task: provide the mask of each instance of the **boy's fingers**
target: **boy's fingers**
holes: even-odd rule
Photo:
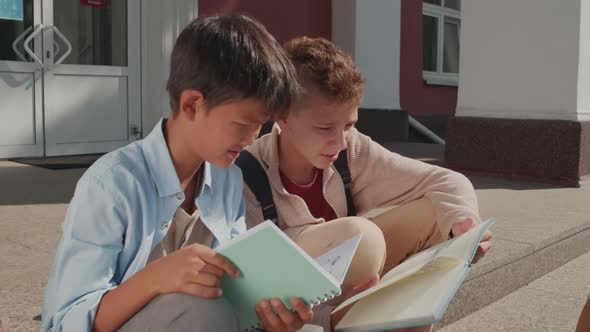
[[[486,241],[484,242],[480,242],[479,246],[478,247],[478,252],[482,253],[480,254],[485,254],[491,247],[491,243],[490,241]]]
[[[479,260],[481,257],[481,255],[477,254],[476,254],[473,259],[471,263],[472,264],[476,264]]]
[[[361,284],[355,285],[351,288],[349,289],[343,290],[343,295],[342,293],[341,297],[346,299],[347,298],[353,296],[366,290],[378,284],[379,280],[379,275],[376,275],[372,277],[367,281]]]
[[[220,268],[214,265],[210,264],[206,264],[201,271],[202,272],[204,272],[212,274],[218,277],[219,278],[223,277],[223,274],[226,272]]]
[[[281,320],[283,324],[288,326],[295,330],[299,329],[303,324],[297,315],[287,309],[280,299],[271,299],[271,304],[273,309]]]
[[[214,287],[219,288],[220,283],[220,279],[216,275],[209,273],[201,271],[199,272],[194,272],[192,273],[189,281],[192,283],[202,285],[208,287]]]
[[[294,298],[290,300],[291,307],[292,306],[295,310],[300,318],[304,323],[307,322],[311,321],[313,318],[313,310],[304,303],[301,299],[297,298]]]
[[[454,236],[458,236],[466,232],[472,228],[473,226],[473,220],[470,218],[466,218],[466,219],[460,222],[454,223],[452,226],[452,232]]]
[[[256,311],[259,318],[263,324],[266,329],[275,328],[280,327],[280,320],[274,312],[269,302],[269,301],[262,299],[256,307]]]
[[[491,242],[489,241],[485,241],[487,242],[481,242],[478,246],[476,253],[473,260],[472,259],[472,264],[476,264],[485,254],[491,247]]]
[[[483,242],[490,241],[492,238],[493,233],[489,230],[485,232],[480,242]]]
[[[374,286],[378,283],[380,278],[378,274],[370,278],[366,283],[355,286],[352,290],[355,292],[361,292],[370,288]]]
[[[219,254],[212,249],[208,247],[198,244],[194,244],[190,246],[194,253],[204,262],[215,266],[227,273],[231,276],[235,277],[239,275],[238,269],[228,260],[223,256]]]
[[[181,290],[181,292],[187,294],[199,297],[214,299],[220,297],[222,294],[222,289],[215,287],[209,287],[193,283],[191,283],[184,286]]]
[[[215,252],[211,255],[203,255],[202,258],[207,263],[214,265],[218,267],[234,278],[239,276],[239,272],[236,266],[233,264],[223,256]]]

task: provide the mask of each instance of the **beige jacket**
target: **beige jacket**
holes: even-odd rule
[[[437,222],[444,239],[448,237],[452,224],[468,217],[473,218],[475,222],[479,222],[478,204],[474,189],[470,181],[460,173],[412,159],[391,152],[353,128],[348,143],[348,151],[349,165],[352,177],[351,190],[357,215],[361,216],[373,209],[386,206],[397,206],[424,197],[432,201],[435,207]],[[278,159],[278,135],[281,129],[275,125],[272,132],[260,138],[247,148],[261,163],[268,176],[278,216],[278,224],[289,236],[294,237],[302,230],[302,225],[325,222],[312,216],[303,199],[286,191],[280,179]],[[346,198],[342,178],[333,165],[323,171],[323,186],[324,196],[335,212],[338,218],[345,217],[347,213]],[[243,187],[246,204],[246,222],[249,228],[263,221],[260,204],[247,185]]]

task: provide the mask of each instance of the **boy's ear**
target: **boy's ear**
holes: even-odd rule
[[[285,128],[286,121],[288,121],[289,113],[282,115],[276,117],[275,122],[280,126],[278,127]]]
[[[205,111],[206,105],[204,95],[200,91],[196,90],[185,90],[181,92],[179,103],[179,111],[190,118],[192,118],[200,111]]]

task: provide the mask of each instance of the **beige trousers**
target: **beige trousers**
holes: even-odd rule
[[[387,257],[383,271],[385,273],[401,263],[410,256],[444,241],[448,239],[442,237],[436,219],[434,207],[428,199],[422,198],[400,206],[394,207],[374,217],[369,217],[380,229],[384,236],[386,244],[386,253]]]
[[[346,217],[325,223],[313,225],[304,228],[293,240],[312,257],[317,257],[335,247],[359,233],[363,234],[342,285],[343,290],[349,289],[366,281],[377,274],[381,273],[386,257],[386,247],[383,235],[379,227],[369,220],[357,217]]]

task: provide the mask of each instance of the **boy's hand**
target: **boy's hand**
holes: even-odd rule
[[[199,244],[194,244],[178,250],[151,263],[146,266],[152,278],[151,279],[157,286],[157,294],[182,293],[207,298],[216,298],[222,296],[222,291],[220,287],[220,280],[224,273],[226,273],[233,278],[239,276],[238,269],[227,259],[210,248]]]
[[[480,242],[472,263],[476,263],[479,259],[483,257],[487,251],[491,248],[492,244],[491,242],[492,236],[492,232],[488,229],[484,234]],[[468,231],[475,226],[473,221],[471,218],[467,218],[461,222],[453,224],[451,231],[452,231],[453,236],[458,236]]]
[[[361,284],[353,286],[350,290],[343,290],[343,292],[339,298],[339,303],[343,302],[353,296],[375,286],[379,283],[380,277],[378,274]],[[335,327],[348,311],[351,307],[351,305],[346,308],[335,313],[330,316],[330,320],[331,330],[334,330]]]
[[[350,289],[346,290],[343,290],[343,292],[340,297],[341,301],[339,302],[342,302],[351,297],[366,290],[375,286],[379,283],[380,277],[378,274],[376,274],[368,280],[363,283],[354,286]]]
[[[266,331],[270,332],[279,331],[296,331],[302,328],[304,324],[312,320],[313,318],[313,312],[300,298],[294,298],[290,300],[291,306],[295,309],[295,313],[286,308],[286,307],[280,299],[276,298],[269,301],[264,299],[260,301],[256,307],[256,312]]]

